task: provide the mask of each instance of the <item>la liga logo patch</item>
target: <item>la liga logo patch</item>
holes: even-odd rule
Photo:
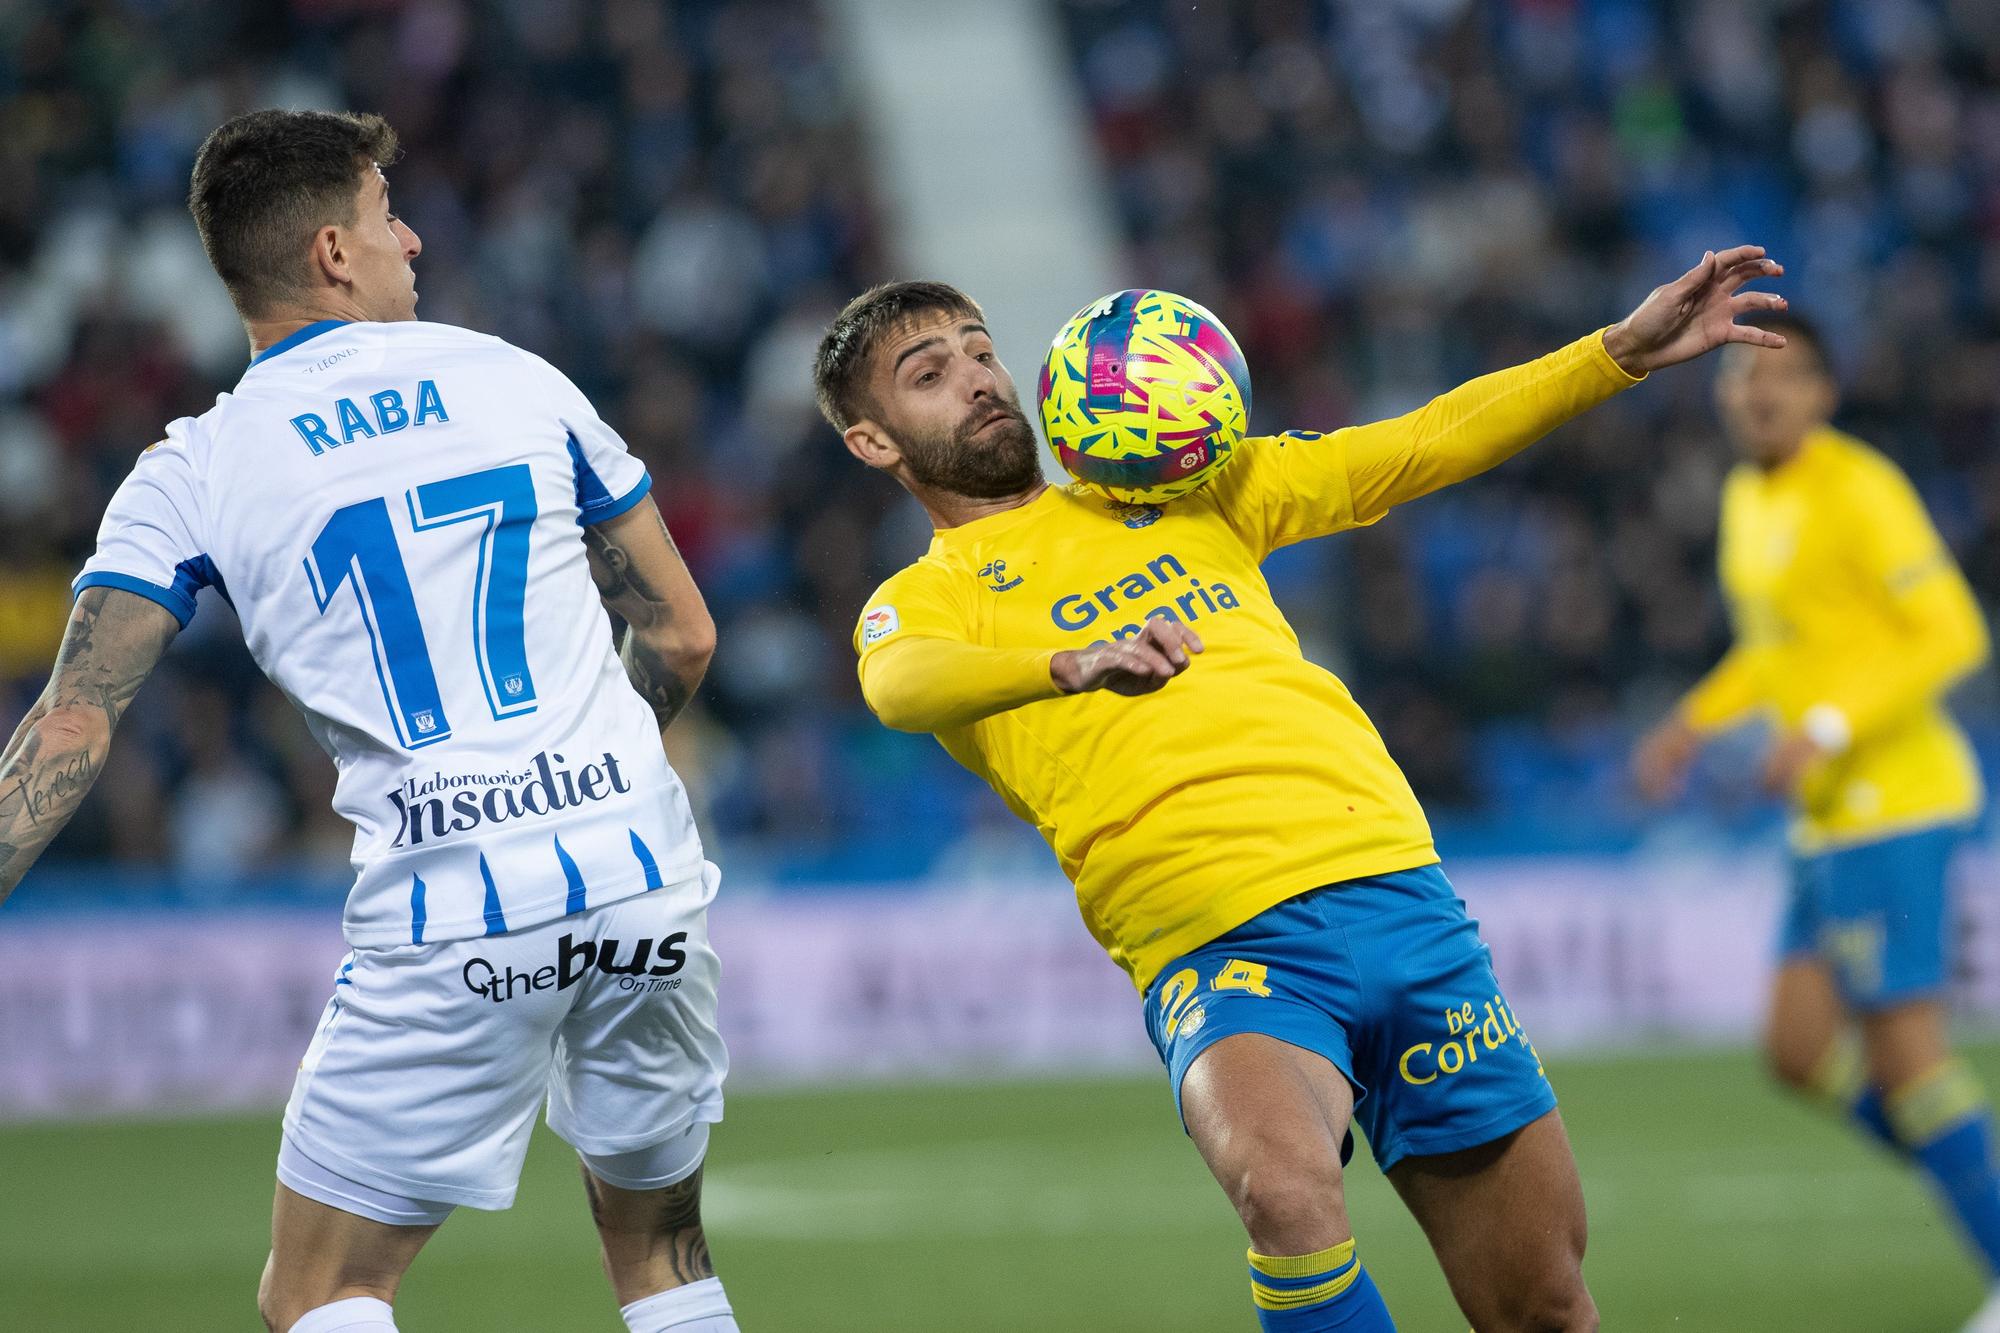
[[[895,632],[899,627],[899,620],[895,607],[886,605],[867,610],[862,617],[862,646],[870,645]]]

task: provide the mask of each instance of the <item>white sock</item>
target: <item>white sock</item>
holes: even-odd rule
[[[356,1297],[342,1300],[311,1310],[291,1326],[290,1333],[396,1333],[392,1307],[387,1303],[372,1297]]]
[[[738,1327],[719,1278],[711,1277],[645,1298],[622,1307],[621,1313],[631,1333],[737,1333]]]

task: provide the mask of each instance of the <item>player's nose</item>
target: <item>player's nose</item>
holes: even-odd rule
[[[404,234],[403,254],[406,261],[415,259],[421,252],[422,248],[421,238],[408,224],[398,220]]]

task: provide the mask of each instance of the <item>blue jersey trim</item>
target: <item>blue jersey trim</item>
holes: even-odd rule
[[[594,512],[587,521],[593,525],[604,523],[623,515],[641,502],[650,492],[651,480],[648,474],[642,476],[639,482],[623,496],[612,501],[609,505]]]
[[[350,321],[329,319],[312,322],[254,356],[249,364],[254,367],[276,356],[280,355],[313,338],[343,326]]]
[[[617,517],[638,504],[649,492],[651,484],[650,474],[643,472],[639,481],[621,497],[613,497],[584,454],[580,444],[572,432],[567,441],[573,467],[579,526],[592,526]]]
[[[412,920],[411,935],[413,944],[424,944],[424,931],[427,920],[426,899],[426,885],[420,877],[413,875],[413,882],[410,899]]]
[[[192,588],[184,587],[178,571],[174,586],[164,587],[130,575],[106,571],[84,573],[72,585],[73,598],[89,588],[102,586],[127,591],[154,601],[174,615],[182,629],[189,624],[196,612]]]
[[[663,887],[663,882],[658,871],[657,864],[646,844],[635,831],[627,829],[632,849],[641,866],[647,890],[651,890]]]
[[[486,857],[482,852],[479,857],[479,868],[485,885],[484,916],[487,935],[504,934],[508,929],[493,876]]]
[[[568,889],[566,904],[566,914],[574,914],[584,911],[587,906],[587,890],[578,866],[562,846],[558,835],[554,840],[554,849],[565,876]]]

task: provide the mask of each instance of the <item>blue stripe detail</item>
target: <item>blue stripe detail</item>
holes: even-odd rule
[[[651,479],[649,474],[642,476],[639,482],[623,496],[612,501],[609,506],[593,513],[589,521],[593,524],[600,524],[616,518],[627,512],[640,503],[650,493]]]
[[[643,870],[647,890],[662,888],[663,884],[656,863],[647,846],[636,832],[628,829],[632,849]]]
[[[315,337],[341,327],[349,321],[327,319],[309,324],[252,357],[250,365],[254,367]]]
[[[174,585],[176,589],[185,591],[191,603],[195,602],[195,593],[202,587],[214,587],[220,596],[233,607],[233,601],[223,579],[209,555],[202,553],[180,562],[176,568]]]
[[[427,920],[426,899],[426,886],[420,877],[413,875],[413,883],[410,900],[412,921],[411,932],[413,944],[424,944],[424,931]]]
[[[625,495],[613,497],[584,454],[580,443],[572,432],[568,438],[568,448],[573,466],[579,526],[592,526],[615,518],[633,508],[649,493],[651,484],[650,473],[642,473],[640,480]]]
[[[343,963],[336,978],[335,985],[352,984],[349,975],[354,965],[354,961],[350,959]]]
[[[485,886],[484,917],[487,935],[503,934],[508,930],[495,882],[486,858],[482,852],[479,857],[479,867]]]
[[[181,628],[185,628],[195,615],[195,605],[192,592],[183,588],[177,573],[175,586],[164,587],[133,576],[106,571],[84,573],[72,585],[73,598],[91,587],[110,587],[139,595],[157,603],[174,615]]]
[[[1266,1274],[1251,1265],[1250,1273],[1253,1280],[1260,1285],[1276,1290],[1290,1290],[1310,1287],[1335,1279],[1355,1266],[1359,1259],[1352,1255],[1347,1262],[1325,1271],[1298,1277],[1278,1277]]]
[[[554,850],[564,872],[568,887],[568,895],[566,903],[566,914],[575,914],[585,910],[587,893],[585,884],[578,867],[572,858],[562,846],[558,835],[554,840]]]

